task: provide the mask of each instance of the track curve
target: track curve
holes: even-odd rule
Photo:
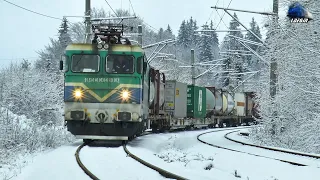
[[[127,149],[126,144],[123,144],[123,148],[127,155],[144,165],[158,172],[163,176],[167,178],[170,178],[180,180],[187,180],[187,178],[185,178],[167,171],[162,169],[147,162],[141,159],[133,154]],[[88,144],[84,143],[78,147],[75,154],[76,160],[81,169],[92,179],[95,180],[99,180],[99,178],[93,174],[90,170],[87,169],[80,159],[80,152],[83,147],[87,145]]]
[[[287,163],[294,165],[301,166],[308,166],[308,165],[297,162],[290,161],[281,159],[275,158],[270,157],[257,154],[255,154],[243,151],[238,150],[225,147],[221,146],[206,142],[206,141],[200,139],[201,136],[207,134],[216,132],[232,130],[233,129],[226,129],[228,130],[223,130],[213,131],[202,133],[197,136],[197,140],[204,144],[217,148],[223,149],[235,152],[248,154],[254,156],[261,157],[269,159],[271,159]],[[236,132],[237,131],[232,131],[232,132]],[[238,131],[240,130],[236,130]]]
[[[250,146],[264,149],[271,150],[275,151],[280,152],[291,154],[302,156],[309,157],[313,158],[320,159],[320,155],[313,155],[305,153],[297,152],[286,150],[279,149],[270,147],[262,146],[257,145],[243,142],[233,139],[229,137],[228,136],[228,135],[239,131],[233,131],[228,133],[227,132],[224,137],[229,140],[240,144]]]
[[[133,154],[126,148],[126,144],[124,144],[123,147],[124,151],[132,158],[146,166],[158,172],[163,176],[167,178],[170,178],[180,180],[186,180],[187,178],[182,177],[178,175],[172,173],[162,169],[147,162],[141,159]]]
[[[76,160],[78,164],[81,168],[91,179],[95,180],[99,180],[99,178],[98,178],[85,167],[81,161],[79,155],[82,148],[88,144],[84,143],[78,147],[75,154]]]

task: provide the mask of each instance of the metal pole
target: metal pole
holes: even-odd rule
[[[193,32],[237,32],[248,31],[246,30],[240,30],[242,29],[238,30],[216,30],[212,29],[214,30],[197,30]]]
[[[224,8],[215,6],[210,8],[219,9],[227,10],[236,11],[243,12],[252,13],[266,15],[277,15],[277,13],[273,12],[274,13],[266,12],[260,12],[254,11],[244,10],[234,9],[228,8]]]
[[[138,41],[142,48],[142,25],[138,25]]]
[[[85,42],[87,43],[91,43],[90,37],[91,23],[90,19],[91,13],[91,4],[90,0],[86,0],[85,8],[85,12],[86,18],[85,17],[86,33],[86,37]]]
[[[273,57],[271,58],[270,71],[270,95],[273,101],[276,94],[277,73],[276,75],[277,68],[277,63],[275,57]],[[278,4],[279,4],[278,0],[273,0],[273,12],[277,14],[278,14]],[[273,19],[275,24],[276,24],[278,20],[278,16],[275,16]]]
[[[195,65],[194,67],[195,62],[195,58],[194,49],[191,49],[191,63],[192,77],[192,85],[195,85]]]
[[[272,135],[274,135],[276,131],[276,127],[274,123],[274,121],[277,116],[277,112],[275,103],[275,99],[277,88],[277,73],[276,75],[277,67],[277,62],[275,57],[273,56],[272,55],[270,66],[270,93],[273,110],[272,119],[271,121],[273,122],[272,127]],[[278,21],[278,11],[279,1],[277,0],[273,0],[273,12],[277,14],[273,19],[275,25],[277,25]]]
[[[263,43],[266,47],[266,45],[261,38],[258,37],[258,36],[245,26],[236,18],[232,15],[226,10],[223,10],[236,21],[243,27],[253,35],[261,42],[262,42],[262,45]]]

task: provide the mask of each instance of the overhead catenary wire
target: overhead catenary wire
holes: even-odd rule
[[[211,18],[214,11],[214,10],[213,8],[210,14],[208,19],[205,24],[207,24]],[[215,7],[216,5],[217,7],[217,5],[219,1],[220,0],[217,0]]]
[[[37,12],[23,7],[13,3],[6,0],[2,0],[12,5],[20,8],[35,14],[43,16],[49,18],[59,20],[64,20],[61,18],[55,17],[40,13]]]
[[[224,11],[224,13],[220,19],[220,20],[215,29],[217,29],[219,26],[223,18],[226,13]],[[228,4],[227,8],[229,8],[229,7],[232,2],[232,0],[230,0],[229,4]],[[216,12],[218,13],[217,9]],[[216,3],[216,5],[217,5],[217,4]]]
[[[134,10],[133,6],[131,2],[131,0],[129,0],[131,7],[133,11],[133,12],[135,16],[136,14]]]
[[[108,2],[107,0],[104,1],[108,4],[108,5],[110,8],[114,13],[118,18],[119,16],[118,15],[112,7]]]

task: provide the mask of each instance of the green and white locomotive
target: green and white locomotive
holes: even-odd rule
[[[64,57],[60,65],[60,69],[64,69],[65,73],[65,87],[64,91],[65,111],[65,119],[68,130],[78,138],[86,140],[98,139],[111,140],[127,140],[131,138],[135,135],[141,134],[146,128],[149,111],[151,105],[155,105],[154,100],[155,79],[150,76],[160,78],[156,71],[149,66],[146,60],[144,52],[140,46],[131,44],[128,40],[121,37],[123,30],[123,26],[95,25],[93,28],[95,36],[91,44],[71,44],[67,46]]]

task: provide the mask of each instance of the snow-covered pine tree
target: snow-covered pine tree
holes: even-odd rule
[[[164,35],[165,39],[174,39],[175,37],[169,24],[168,24],[167,28],[164,32]]]
[[[63,21],[60,27],[59,32],[59,36],[58,38],[62,49],[60,50],[63,52],[67,46],[71,43],[72,43],[71,37],[69,32],[69,28],[68,21],[66,18],[63,18]]]
[[[44,69],[49,72],[57,72],[59,68],[59,62],[60,58],[68,44],[72,42],[69,32],[68,19],[64,18],[60,27],[58,31],[59,35],[58,40],[57,40],[50,38],[50,44],[47,46],[45,46],[45,49],[38,52],[40,58],[36,63],[36,67],[39,69]]]
[[[320,72],[320,67],[316,65],[320,63],[320,54],[319,49],[320,45],[320,41],[319,33],[320,23],[317,19],[305,24],[296,23],[290,23],[289,19],[279,19],[279,24],[269,23],[266,43],[267,43],[270,49],[265,50],[264,58],[270,62],[271,58],[276,58],[277,63],[278,87],[277,95],[275,98],[275,103],[273,106],[270,101],[269,90],[269,68],[266,68],[261,79],[259,103],[261,107],[261,114],[263,118],[263,128],[255,129],[253,134],[255,139],[267,145],[278,146],[307,152],[320,153],[319,123],[320,113],[319,103],[320,95],[319,84],[320,86],[320,78],[316,72]],[[320,5],[319,1],[309,0],[304,2],[305,7],[315,12]],[[272,116],[273,111],[277,111],[278,116]]]
[[[210,32],[211,37],[210,38],[211,47],[212,51],[213,59],[218,59],[220,58],[219,51],[220,53],[219,43],[218,34],[215,32]],[[209,29],[211,30],[215,30],[215,28],[212,20],[211,20]]]
[[[250,56],[246,56],[245,58],[248,65],[248,69],[253,71],[256,70],[260,67],[259,63],[261,63],[259,58],[254,55]],[[254,33],[261,39],[262,37],[259,26],[256,21],[255,21],[253,17],[251,23],[250,21],[250,25],[249,29]],[[245,39],[247,39],[251,41],[257,42],[261,43],[260,42],[254,35],[249,32],[247,32],[245,36]],[[262,48],[259,46],[251,44],[246,44],[260,55]],[[247,50],[246,48],[245,50]]]
[[[200,48],[199,58],[200,62],[208,61],[212,61],[213,59],[212,50],[211,33],[209,32],[204,32],[200,40],[201,40],[199,48]],[[203,30],[209,30],[209,26],[207,25],[203,25]]]
[[[158,32],[157,39],[157,41],[161,41],[165,39],[164,35],[165,37],[164,32],[163,28],[160,28]]]
[[[178,38],[177,36],[178,40],[177,38],[178,42],[178,45],[183,46],[181,47],[187,48],[188,46],[188,36],[187,38],[188,34],[187,31],[188,31],[186,22],[187,21],[183,20],[180,26],[178,33]]]
[[[243,56],[235,54],[233,53],[237,53],[237,51],[241,51],[244,50],[243,46],[236,40],[233,38],[229,36],[229,35],[238,37],[243,38],[243,34],[239,31],[231,31],[227,33],[228,34],[224,37],[224,41],[221,45],[221,51],[225,52],[229,52],[233,54],[229,55],[225,56],[222,57],[227,57],[223,62],[224,66],[222,67],[222,71],[232,71],[236,73],[242,73],[243,71],[244,60]],[[241,81],[242,77],[242,75],[231,76],[229,72],[223,72],[222,75],[221,81],[223,85],[224,88],[231,89],[238,85],[239,81]],[[229,25],[229,29],[232,30],[240,30],[240,25],[236,20],[232,19]],[[237,15],[234,12],[234,17],[238,19]]]

